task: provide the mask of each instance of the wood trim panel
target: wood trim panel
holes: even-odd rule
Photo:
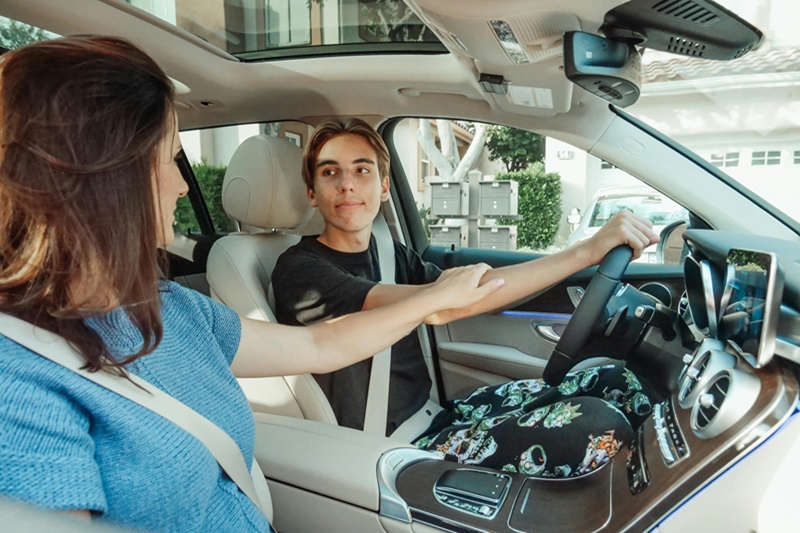
[[[439,527],[458,532],[489,531],[502,533],[515,531],[524,533],[582,531],[646,531],[670,511],[724,470],[725,465],[731,464],[754,448],[763,438],[749,442],[744,440],[756,426],[776,428],[793,410],[798,398],[798,384],[794,375],[774,362],[765,368],[751,371],[761,380],[761,391],[756,402],[739,422],[719,436],[706,440],[697,438],[690,429],[690,410],[674,406],[676,418],[690,451],[689,455],[669,468],[664,462],[656,438],[656,431],[652,418],[643,425],[643,449],[650,477],[650,484],[638,494],[631,494],[625,453],[620,453],[608,464],[593,474],[585,477],[565,480],[529,479],[520,474],[511,474],[512,482],[507,498],[494,519],[490,520],[472,516],[446,506],[435,499],[432,488],[440,475],[448,469],[459,468],[459,464],[443,461],[427,461],[413,464],[401,472],[397,480],[398,493],[412,509],[412,516],[421,521],[429,521],[432,516],[440,518]],[[516,502],[526,481],[535,487],[541,511],[521,521],[514,519],[514,529],[509,524]],[[602,494],[610,490],[610,514],[607,499]],[[610,517],[604,523],[603,516]]]

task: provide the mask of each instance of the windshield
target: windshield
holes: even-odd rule
[[[599,198],[593,209],[589,223],[589,227],[599,227],[603,225],[612,217],[621,210],[627,210],[649,220],[657,227],[664,226],[678,220],[684,220],[688,218],[688,212],[675,202],[660,195],[643,195],[630,195],[606,197]]]
[[[800,131],[800,39],[796,24],[800,17],[800,4],[794,0],[715,0],[759,28],[764,34],[763,43],[758,49],[735,61],[713,61],[684,57],[646,50],[643,55],[643,84],[641,98],[626,111],[682,144],[794,219],[800,219]]]

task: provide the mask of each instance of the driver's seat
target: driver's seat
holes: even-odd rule
[[[299,241],[301,235],[296,229],[309,222],[314,211],[309,204],[300,174],[302,150],[284,139],[261,134],[248,138],[237,148],[227,169],[222,188],[222,205],[228,215],[239,223],[244,231],[230,234],[216,241],[210,250],[207,266],[207,277],[212,297],[234,309],[240,316],[272,322],[277,322],[268,301],[268,293],[274,265],[282,252]],[[283,415],[337,424],[336,418],[325,395],[310,373],[292,376],[265,378],[247,378],[239,380],[253,411]]]

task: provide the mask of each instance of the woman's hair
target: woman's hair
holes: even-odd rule
[[[303,159],[302,177],[308,189],[313,190],[315,169],[319,155],[324,145],[333,138],[345,134],[358,135],[366,140],[376,152],[378,169],[381,177],[389,176],[389,165],[390,159],[388,150],[383,140],[373,127],[361,119],[355,118],[350,118],[343,120],[332,120],[324,122],[315,130],[305,148]]]
[[[165,139],[173,118],[173,87],[168,77],[149,56],[127,41],[110,37],[86,36],[65,38],[31,44],[0,57],[0,309],[64,336],[85,356],[90,371],[105,369],[124,375],[121,366],[153,350],[161,340],[162,330],[159,296],[158,224],[152,177],[157,168],[160,143]],[[114,360],[99,335],[83,322],[86,317],[101,316],[121,306],[142,336],[143,348],[119,361]]]

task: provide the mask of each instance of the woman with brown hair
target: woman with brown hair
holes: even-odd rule
[[[444,308],[467,306],[497,289],[502,282],[478,285],[486,265],[452,271],[421,294],[375,311],[355,314],[309,328],[281,326],[240,318],[231,310],[161,277],[157,250],[173,241],[174,204],[188,191],[175,162],[181,156],[171,82],[151,58],[126,41],[104,37],[74,37],[34,44],[6,54],[0,66],[0,310],[64,337],[81,353],[89,370],[143,378],[214,422],[233,438],[249,464],[253,457],[254,425],[249,407],[234,378],[332,371],[381,351],[430,315]],[[0,335],[0,495],[55,509],[68,510],[147,530],[214,531],[266,531],[270,525],[253,503],[223,473],[205,446],[169,421]]]

